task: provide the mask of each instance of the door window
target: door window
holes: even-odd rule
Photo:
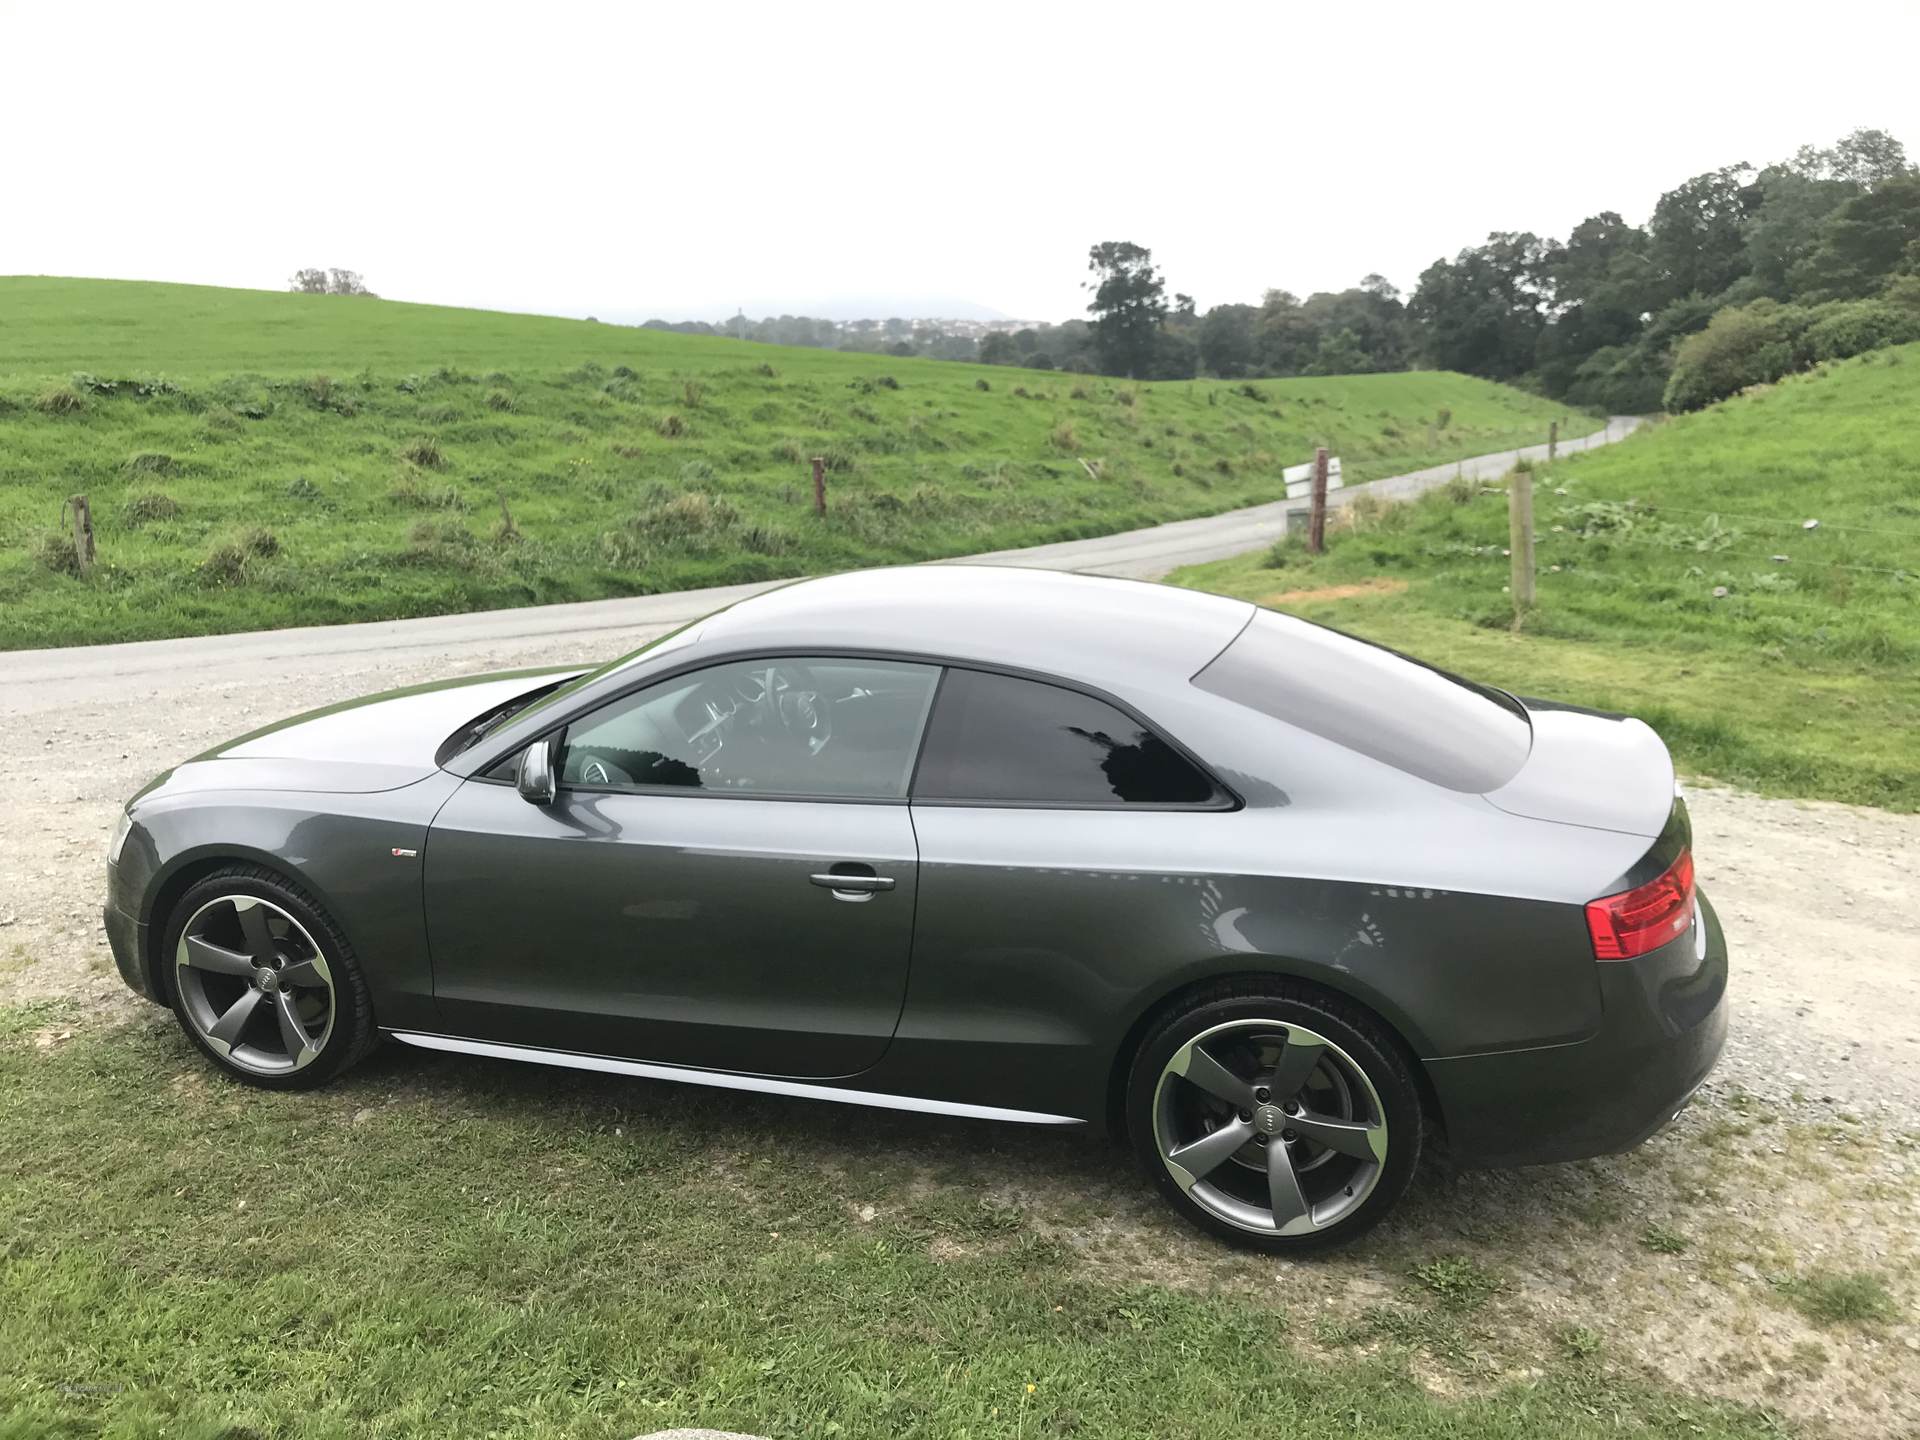
[[[1230,803],[1205,774],[1151,730],[1110,704],[1075,690],[1000,674],[955,669],[948,672],[931,721],[914,793],[915,800],[1069,806],[1166,805],[1192,808]]]
[[[820,798],[903,799],[939,672],[936,666],[872,660],[779,657],[721,665],[678,676],[610,704],[567,727],[559,766],[562,786],[591,789],[667,789]]]

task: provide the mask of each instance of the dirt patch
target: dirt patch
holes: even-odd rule
[[[1350,599],[1360,597],[1389,595],[1404,592],[1408,587],[1408,582],[1402,579],[1382,577],[1365,581],[1314,588],[1284,591],[1263,597],[1256,603],[1270,607],[1313,601]]]

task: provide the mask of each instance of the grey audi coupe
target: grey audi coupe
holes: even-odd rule
[[[430,1049],[887,1108],[1118,1132],[1178,1212],[1216,1235],[1271,1252],[1350,1240],[1395,1205],[1426,1143],[1441,1139],[1458,1164],[1504,1165],[1591,1156],[1635,1146],[1672,1116],[1715,1063],[1725,1034],[1727,957],[1718,919],[1695,885],[1688,818],[1664,744],[1640,721],[1506,694],[1337,632],[1230,599],[1150,584],[989,567],[929,565],[800,582],[736,604],[599,669],[467,678],[353,701],[255,731],[166,772],[132,799],[111,843],[106,924],[119,970],[227,1074],[263,1087],[315,1087],[343,1072],[383,1037]]]

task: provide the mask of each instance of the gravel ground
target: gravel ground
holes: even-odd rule
[[[1092,1265],[1170,1282],[1253,1288],[1332,1321],[1375,1314],[1406,1286],[1406,1266],[1437,1251],[1470,1255],[1504,1280],[1466,1350],[1436,1357],[1420,1373],[1441,1394],[1566,1360],[1555,1338],[1586,1331],[1605,1338],[1607,1363],[1654,1370],[1686,1388],[1770,1405],[1813,1428],[1886,1436],[1920,1434],[1920,1248],[1920,818],[1694,786],[1690,794],[1702,882],[1720,909],[1736,965],[1733,1031],[1721,1068],[1683,1119],[1633,1156],[1491,1176],[1430,1177],[1378,1244],[1317,1266],[1272,1266],[1170,1230],[1143,1187],[1124,1177],[1102,1186],[1105,1164],[1074,1164],[1066,1187],[1051,1143],[1023,1135],[981,1153],[1036,1224],[1055,1226]],[[161,766],[278,717],[364,692],[457,673],[602,658],[658,632],[649,625],[561,642],[549,637],[318,657],[291,669],[242,664],[133,674],[116,691],[10,676],[0,655],[0,859],[0,1004],[52,999],[45,1044],[82,1028],[158,1020],[118,984],[99,919],[105,844],[121,802]],[[1789,1304],[1795,1276],[1867,1269],[1886,1281],[1903,1313],[1891,1325],[1819,1328]],[[1685,1251],[1669,1254],[1645,1242],[1654,1224],[1685,1235]]]

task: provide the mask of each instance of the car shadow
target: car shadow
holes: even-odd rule
[[[583,1128],[626,1150],[636,1183],[656,1169],[671,1184],[684,1178],[689,1160],[723,1166],[741,1154],[772,1162],[795,1206],[804,1210],[830,1196],[840,1211],[908,1214],[920,1206],[964,1201],[1016,1207],[1034,1229],[1072,1245],[1092,1236],[1109,1252],[1133,1246],[1160,1263],[1184,1255],[1221,1263],[1261,1263],[1192,1230],[1165,1206],[1124,1141],[1080,1127],[1031,1126],[879,1109],[418,1051],[390,1043],[330,1088],[351,1105],[418,1097],[454,1123],[467,1112],[530,1126]],[[1542,1253],[1619,1218],[1621,1186],[1650,1163],[1649,1152],[1500,1171],[1457,1171],[1434,1135],[1406,1198],[1379,1228],[1341,1254],[1390,1267],[1444,1249],[1485,1245]],[[778,1203],[762,1217],[779,1221]]]

